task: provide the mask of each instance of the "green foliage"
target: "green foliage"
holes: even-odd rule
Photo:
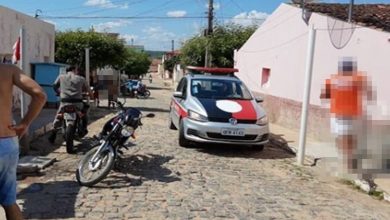
[[[223,67],[234,67],[234,50],[242,47],[242,46],[249,38],[255,31],[257,28],[256,26],[244,27],[239,25],[231,24],[222,26],[218,26],[214,29],[214,33],[207,38],[203,36],[196,36],[186,41],[181,50],[181,60],[183,64],[188,65],[203,66],[205,62],[204,58],[207,44],[209,44],[210,51],[212,59],[212,66]]]
[[[105,34],[92,31],[85,32],[80,30],[75,31],[57,32],[56,34],[55,49],[56,47],[55,55],[56,61],[59,62],[69,64],[76,65],[83,69],[85,68],[85,48],[90,48],[90,65],[91,69],[102,68],[108,66],[119,69],[125,65],[125,51],[124,42],[114,37]]]
[[[137,75],[137,76],[141,75],[146,74],[148,70],[151,63],[151,62],[148,55],[144,52],[138,51],[130,48],[126,50],[126,54],[125,57],[126,57],[125,62],[126,63],[123,69],[128,76],[133,75]]]
[[[173,72],[174,66],[180,62],[180,57],[178,56],[173,56],[173,57],[169,59],[164,62],[164,69],[169,70],[167,71]]]

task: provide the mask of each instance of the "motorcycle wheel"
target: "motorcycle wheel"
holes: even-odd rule
[[[150,97],[151,94],[149,90],[146,90],[144,94],[145,99],[146,98]]]
[[[81,186],[92,186],[98,183],[105,178],[113,167],[115,159],[113,148],[108,148],[111,150],[106,150],[102,151],[99,155],[97,155],[98,159],[97,162],[101,164],[95,169],[93,170],[90,169],[90,161],[98,149],[100,147],[95,147],[87,152],[82,158],[76,171],[76,178],[78,182]]]
[[[75,150],[74,145],[75,129],[73,125],[68,125],[66,128],[65,133],[66,149],[67,153],[72,154],[74,154],[76,152],[76,148]]]
[[[149,97],[151,93],[150,92],[149,90],[146,90],[142,95],[138,93],[137,93],[136,97],[137,95],[137,99],[141,99],[139,98],[145,99]]]

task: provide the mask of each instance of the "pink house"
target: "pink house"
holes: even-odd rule
[[[268,18],[250,38],[235,54],[235,68],[239,69],[238,77],[245,82],[248,87],[256,93],[263,96],[265,100],[264,105],[271,121],[293,129],[299,129],[300,124],[301,106],[303,97],[305,69],[307,53],[309,30],[313,27],[317,30],[315,46],[308,126],[309,135],[326,140],[330,137],[328,111],[319,98],[322,86],[329,75],[338,72],[338,62],[341,57],[356,57],[358,65],[358,69],[367,73],[377,93],[378,106],[384,111],[390,107],[390,5],[355,5],[353,12],[352,23],[347,23],[348,11],[348,5],[342,4],[307,4],[304,11],[298,5],[282,4]]]

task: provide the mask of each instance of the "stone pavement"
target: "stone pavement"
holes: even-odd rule
[[[49,145],[44,136],[32,143],[38,154],[56,158],[57,162],[38,176],[26,177],[19,182],[18,201],[27,219],[177,219],[357,219],[390,219],[390,207],[388,203],[376,200],[329,176],[317,171],[315,167],[299,167],[295,165],[295,156],[287,151],[274,145],[267,145],[262,153],[249,148],[218,145],[202,145],[192,148],[183,148],[178,146],[177,131],[168,129],[169,100],[172,90],[163,86],[161,80],[155,79],[151,89],[151,98],[146,100],[128,99],[127,106],[138,107],[145,113],[153,112],[157,115],[154,119],[147,118],[143,119],[144,126],[136,131],[137,138],[133,146],[119,163],[116,170],[111,172],[108,177],[94,188],[80,187],[75,181],[75,171],[78,161],[87,148],[87,140],[79,145],[80,151],[79,155],[68,155],[58,139],[55,146]],[[110,115],[91,124],[89,135],[96,134]],[[110,110],[98,109],[98,110],[109,114]]]

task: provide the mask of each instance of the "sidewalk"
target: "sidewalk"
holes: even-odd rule
[[[332,170],[336,166],[338,153],[334,142],[321,142],[311,138],[307,138],[306,143],[305,156],[305,165],[316,165],[319,169]],[[299,131],[295,131],[281,126],[276,124],[270,124],[270,130],[275,136],[279,137],[285,141],[288,146],[292,151],[297,152],[299,145]],[[390,202],[390,179],[380,178],[379,179],[375,179],[375,183],[378,185],[378,189],[384,193],[384,199]]]

